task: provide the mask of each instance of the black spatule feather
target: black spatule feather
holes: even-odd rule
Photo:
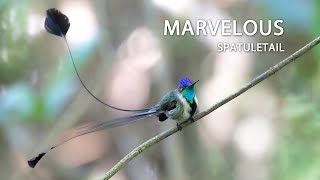
[[[70,56],[75,70],[79,80],[80,81],[82,85],[91,96],[104,105],[109,107],[120,111],[134,112],[138,112],[147,111],[151,109],[149,108],[145,109],[133,110],[124,109],[115,107],[104,102],[91,93],[91,92],[85,85],[80,76],[75,64],[70,48],[68,42],[66,38],[66,34],[70,26],[69,18],[58,10],[54,8],[51,8],[46,11],[47,16],[45,20],[45,29],[50,33],[54,35],[62,37],[65,41],[67,45]]]
[[[70,26],[70,23],[68,17],[60,12],[60,11],[54,8],[52,8],[47,10],[47,16],[45,22],[45,29],[50,33],[61,37],[66,36],[66,34]]]
[[[34,168],[37,164],[42,158],[42,157],[46,155],[47,152],[43,152],[39,154],[37,154],[39,155],[29,160],[28,159],[28,163],[29,167]]]

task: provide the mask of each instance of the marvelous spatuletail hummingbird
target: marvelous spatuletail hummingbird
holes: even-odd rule
[[[115,107],[108,104],[95,97],[83,83],[75,66],[69,46],[67,41],[65,37],[67,31],[70,25],[68,18],[63,14],[59,11],[55,9],[47,9],[47,17],[45,23],[45,27],[48,32],[55,35],[60,36],[64,38],[67,44],[70,55],[75,69],[78,77],[81,83],[89,93],[91,95],[97,100],[103,104],[109,107],[117,110],[126,111],[141,111],[137,113],[126,116],[118,117],[111,119],[95,123],[91,123],[71,133],[71,135],[64,140],[57,144],[51,147],[50,149],[39,154],[35,157],[28,160],[28,165],[33,169],[39,161],[51,150],[56,148],[65,143],[71,140],[80,136],[104,129],[116,127],[135,122],[142,120],[148,117],[154,116],[158,117],[159,121],[164,121],[170,119],[177,121],[177,125],[179,129],[181,123],[192,118],[196,111],[198,106],[198,104],[195,92],[194,85],[199,81],[192,82],[189,78],[185,78],[181,79],[179,83],[178,88],[168,93],[154,106],[150,108],[138,110],[129,110]]]
[[[99,131],[103,129],[112,128],[139,121],[148,117],[155,116],[159,117],[159,121],[164,121],[170,119],[177,121],[178,128],[181,128],[180,123],[184,122],[190,119],[191,120],[197,109],[198,105],[194,86],[198,81],[193,82],[188,78],[184,78],[180,80],[178,88],[168,93],[154,106],[145,112],[141,112],[126,116],[118,117],[111,119],[95,123],[90,124],[81,128],[77,131],[73,132],[71,136],[63,141],[53,146],[48,150],[41,153],[37,156],[29,160],[28,163],[31,168],[34,168],[44,155],[46,155],[50,150],[54,149],[67,142],[77,137],[97,131]]]

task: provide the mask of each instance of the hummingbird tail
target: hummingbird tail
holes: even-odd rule
[[[132,112],[138,112],[147,111],[151,109],[152,108],[140,109],[133,109],[129,110],[129,109],[118,108],[109,104],[104,102],[95,96],[86,86],[82,80],[76,67],[70,48],[68,42],[66,38],[66,34],[70,26],[70,23],[68,17],[55,8],[52,8],[47,10],[47,16],[45,22],[45,28],[48,33],[58,36],[63,38],[68,48],[69,53],[72,61],[73,66],[76,72],[78,78],[81,84],[92,97],[104,105],[110,108],[121,111]]]
[[[86,131],[88,131],[88,129],[92,129],[99,128],[103,129],[107,128],[107,129],[116,127],[132,123],[137,121],[142,120],[148,117],[158,114],[158,111],[156,110],[150,110],[150,111],[138,113],[126,116],[123,116],[107,120],[98,122],[92,122],[80,127],[76,129],[75,128],[75,133],[80,133]]]
[[[159,113],[159,111],[155,109],[149,111],[130,115],[128,116],[124,116],[111,119],[103,121],[86,126],[71,133],[71,135],[61,142],[51,147],[50,149],[39,154],[35,157],[28,160],[28,163],[31,168],[34,168],[39,161],[51,150],[56,148],[65,143],[71,140],[80,136],[88,134],[94,132],[99,131],[103,129],[112,128],[116,127],[135,122],[139,121],[151,116],[155,115]]]
[[[124,109],[113,106],[101,100],[92,93],[86,86],[82,80],[77,69],[71,52],[70,47],[67,40],[65,36],[63,36],[63,37],[65,41],[71,58],[72,62],[74,68],[76,73],[79,80],[82,85],[91,96],[99,102],[104,105],[110,108],[121,111],[132,112],[136,112],[147,111],[151,109],[152,108],[142,109],[134,109],[128,110],[130,109]]]

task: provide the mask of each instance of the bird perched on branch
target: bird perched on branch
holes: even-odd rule
[[[42,159],[42,157],[52,150],[69,141],[77,137],[97,131],[104,129],[116,127],[135,122],[139,121],[148,117],[154,116],[158,117],[159,121],[164,121],[170,119],[177,121],[178,128],[181,128],[180,123],[190,119],[192,120],[192,117],[195,113],[197,109],[198,105],[194,86],[199,81],[192,82],[189,78],[185,78],[181,79],[179,83],[178,88],[164,95],[158,103],[152,107],[146,109],[136,110],[129,110],[115,107],[103,102],[93,95],[89,90],[83,83],[75,66],[69,46],[68,45],[69,52],[75,69],[78,77],[81,83],[90,94],[96,99],[103,104],[114,109],[124,111],[133,111],[138,112],[130,115],[115,118],[99,122],[92,123],[85,126],[75,131],[68,137],[63,141],[53,146],[48,150],[41,153],[37,156],[29,160],[28,163],[31,168],[34,168],[38,162]],[[70,23],[67,16],[66,16],[56,9],[52,8],[47,10],[47,17],[45,23],[45,29],[50,33],[64,38],[68,46],[65,36],[70,26]]]
[[[166,94],[155,106],[144,112],[141,112],[126,116],[118,117],[111,119],[95,123],[90,124],[74,132],[70,137],[59,143],[53,146],[48,150],[29,160],[28,163],[30,167],[34,168],[43,156],[47,154],[50,150],[54,149],[67,142],[77,137],[97,131],[99,131],[103,129],[112,128],[139,121],[148,117],[155,116],[159,117],[159,121],[164,121],[170,119],[177,121],[177,125],[180,130],[180,123],[181,123],[190,119],[191,120],[197,109],[198,105],[194,86],[198,81],[193,82],[188,78],[184,78],[180,80],[178,88]]]

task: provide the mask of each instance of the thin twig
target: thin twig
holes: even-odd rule
[[[320,43],[320,37],[318,37],[312,41],[291,55],[285,59],[275,65],[245,85],[239,90],[232,94],[227,97],[206,110],[201,112],[197,114],[192,118],[196,121],[202,118],[220,107],[237,97],[262,81],[266,79],[274,74],[287,65],[295,60],[299,57],[307,52],[318,44]],[[122,159],[109,171],[104,175],[102,179],[105,180],[109,179],[115,174],[130,161],[145,150],[155,144],[166,138],[179,131],[177,127],[174,127],[159,134],[145,142],[136,148],[127,155]],[[182,129],[188,126],[193,123],[191,121],[187,121],[181,125]]]

